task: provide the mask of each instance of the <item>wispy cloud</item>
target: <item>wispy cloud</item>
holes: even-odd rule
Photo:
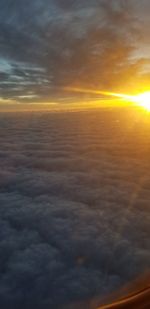
[[[111,88],[123,87],[135,79],[141,70],[141,63],[131,61],[131,57],[137,52],[138,58],[146,57],[146,46],[144,48],[141,55],[140,51],[146,39],[148,40],[147,30],[149,22],[148,19],[144,27],[142,25],[146,12],[149,8],[148,1],[144,1],[145,10],[141,8],[141,2],[132,0],[132,1],[115,0],[111,1],[77,1],[32,1],[24,2],[14,1],[12,6],[11,0],[1,1],[0,8],[0,56],[1,92],[3,97],[8,96],[10,99],[19,97],[19,95],[27,95],[31,92],[38,96],[41,101],[45,101],[45,95],[50,98],[59,93],[58,89],[62,86],[75,85],[79,84],[83,86],[90,87],[96,86],[102,89]],[[142,39],[138,37],[141,31]]]

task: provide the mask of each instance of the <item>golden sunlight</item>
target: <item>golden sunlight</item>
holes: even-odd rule
[[[100,95],[114,97],[119,98],[126,102],[132,102],[150,111],[150,91],[146,91],[142,93],[136,95],[132,95],[120,93],[111,92],[98,90],[79,88],[67,87],[63,90],[69,91],[83,93],[95,95]]]
[[[150,90],[149,92],[145,92],[141,94],[139,94],[133,97],[133,101],[139,105],[150,111]]]

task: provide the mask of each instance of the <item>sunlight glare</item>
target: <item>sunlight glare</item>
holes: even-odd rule
[[[145,92],[141,94],[137,95],[133,98],[134,102],[139,104],[141,106],[150,111],[150,90],[149,92]]]

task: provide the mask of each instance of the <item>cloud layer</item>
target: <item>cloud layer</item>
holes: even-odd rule
[[[85,300],[90,303],[93,299],[101,297],[141,274],[150,267],[149,226],[150,175],[149,170],[150,145],[149,138],[150,122],[134,112],[130,111],[123,112],[119,111],[49,114],[0,114],[0,225],[1,229],[0,238],[0,308],[42,309],[49,308],[80,308],[74,304]]]

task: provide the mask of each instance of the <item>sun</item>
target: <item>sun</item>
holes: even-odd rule
[[[141,94],[139,94],[133,97],[133,101],[139,105],[150,111],[150,91],[146,92],[145,92]]]

